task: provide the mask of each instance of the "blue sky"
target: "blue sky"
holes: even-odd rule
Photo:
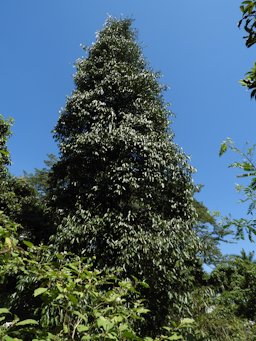
[[[219,210],[224,215],[230,213],[236,217],[245,216],[246,206],[237,203],[240,197],[234,190],[236,172],[228,168],[228,164],[238,158],[230,153],[220,159],[218,155],[219,146],[226,137],[232,137],[237,144],[243,148],[245,141],[255,142],[256,103],[250,100],[249,93],[239,85],[239,81],[252,65],[255,59],[255,47],[247,50],[242,39],[243,32],[237,28],[237,23],[240,18],[239,0],[198,0],[194,1],[154,0],[38,0],[2,0],[0,4],[0,39],[1,43],[0,66],[0,112],[6,117],[10,116],[14,118],[13,136],[9,143],[13,164],[10,171],[19,176],[24,170],[31,171],[36,167],[41,168],[48,153],[57,153],[57,148],[51,133],[57,121],[61,107],[65,105],[66,96],[70,94],[74,88],[72,75],[75,71],[73,66],[76,59],[83,55],[80,44],[90,45],[95,39],[95,32],[101,29],[108,15],[132,17],[146,58],[154,70],[163,72],[162,82],[170,87],[165,96],[176,116],[172,126],[175,133],[175,140],[191,158],[191,163],[197,170],[195,181],[205,186],[198,198],[204,202],[211,211]],[[247,242],[223,246],[224,252],[239,252],[242,246],[250,250],[255,246]]]

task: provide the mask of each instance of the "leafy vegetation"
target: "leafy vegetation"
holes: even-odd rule
[[[242,14],[242,19],[239,21],[238,26],[240,27],[243,25],[244,30],[246,31],[247,35],[244,37],[246,42],[245,43],[248,48],[253,46],[256,42],[256,1],[254,0],[251,0],[247,1],[243,1],[240,7]],[[255,63],[251,70],[247,72],[246,76],[241,82],[242,85],[247,87],[251,92],[251,98],[255,98],[256,100],[256,63]]]
[[[117,20],[112,18],[107,21],[103,30],[99,32],[95,44],[87,50],[87,57],[76,62],[77,72],[74,78],[76,88],[68,100],[55,128],[54,134],[60,148],[60,158],[54,165],[50,174],[50,203],[60,220],[56,235],[51,239],[57,251],[65,250],[89,257],[95,256],[94,265],[98,268],[114,267],[122,268],[124,276],[140,278],[148,283],[149,289],[142,292],[149,310],[146,329],[152,328],[153,335],[164,323],[176,316],[181,308],[186,309],[186,298],[193,285],[192,268],[197,266],[198,241],[193,229],[195,218],[193,203],[193,186],[191,177],[192,169],[188,162],[187,158],[173,141],[168,119],[169,112],[163,100],[162,92],[164,88],[158,81],[158,75],[148,68],[144,60],[129,19]],[[179,287],[175,284],[179,277]]]
[[[241,202],[248,204],[248,208],[247,213],[250,218],[248,219],[244,218],[238,219],[226,219],[226,227],[235,226],[237,229],[236,237],[244,239],[245,233],[248,235],[250,240],[253,241],[253,238],[256,233],[255,221],[254,217],[254,213],[256,206],[255,187],[256,181],[255,151],[256,145],[251,146],[247,146],[247,150],[243,151],[238,148],[231,139],[228,139],[222,143],[220,150],[220,155],[221,157],[228,149],[240,156],[241,161],[235,162],[230,165],[231,168],[235,168],[243,172],[236,177],[241,178],[249,181],[249,185],[239,184],[235,187],[243,196]]]
[[[51,248],[42,246],[38,247],[27,241],[23,241],[23,248],[17,239],[16,228],[5,221],[5,228],[1,229],[2,252],[1,257],[1,278],[4,283],[6,278],[15,275],[17,280],[15,290],[12,294],[11,307],[0,309],[0,313],[5,317],[0,332],[2,339],[7,340],[6,336],[15,337],[17,336],[22,339],[59,340],[122,340],[137,339],[132,325],[148,311],[143,306],[142,301],[137,298],[138,294],[135,287],[139,285],[136,280],[121,279],[109,271],[104,273],[93,268],[89,261],[69,253],[59,253],[52,256]],[[16,315],[18,311],[24,316],[33,315],[33,319],[20,320]],[[32,289],[32,297],[28,298],[28,292]],[[12,317],[9,308],[16,314]]]
[[[87,56],[76,63],[75,89],[69,98],[54,130],[54,135],[60,149],[59,158],[50,154],[44,169],[36,169],[33,174],[24,173],[23,177],[15,177],[7,170],[10,160],[7,144],[12,122],[0,117],[0,340],[7,341],[125,340],[150,341],[177,340],[212,341],[255,340],[256,330],[255,290],[256,266],[253,253],[248,254],[243,250],[240,256],[222,256],[218,245],[231,233],[230,227],[236,225],[238,237],[243,237],[246,231],[252,240],[256,230],[254,221],[256,172],[254,160],[254,145],[243,154],[230,139],[221,145],[220,156],[230,149],[240,154],[242,161],[230,165],[243,170],[242,176],[250,179],[249,185],[238,187],[246,195],[243,200],[249,203],[248,213],[253,219],[226,220],[225,229],[203,204],[194,199],[198,188],[192,182],[193,168],[189,165],[187,157],[174,142],[169,120],[171,114],[163,98],[164,87],[159,82],[159,76],[150,69],[144,59],[129,19],[118,20],[110,18],[97,36],[96,43],[86,50]],[[248,33],[246,45],[250,48],[255,42],[255,1],[244,1],[241,7],[243,14],[241,22]],[[204,263],[215,267],[209,274],[204,269]]]

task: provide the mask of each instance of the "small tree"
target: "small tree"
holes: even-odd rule
[[[47,240],[52,232],[52,225],[50,217],[44,204],[40,199],[32,183],[30,184],[28,180],[24,177],[16,177],[11,175],[7,167],[11,162],[9,152],[7,148],[7,143],[8,139],[11,134],[12,119],[6,120],[0,115],[0,212],[2,212],[12,221],[21,225],[23,228],[22,234],[25,235],[37,243]]]
[[[155,331],[172,316],[177,317],[182,306],[186,306],[186,296],[191,284],[190,268],[194,263],[197,247],[197,240],[193,232],[194,213],[192,195],[193,187],[191,179],[192,168],[188,165],[187,158],[173,141],[173,135],[169,129],[169,112],[162,96],[163,87],[158,81],[159,76],[147,67],[139,46],[135,40],[136,35],[129,19],[120,20],[109,19],[102,31],[98,33],[96,43],[87,50],[87,56],[76,63],[77,71],[75,78],[76,89],[68,100],[55,129],[55,136],[60,148],[60,159],[53,167],[50,178],[50,196],[51,204],[61,220],[54,242],[58,250],[69,250],[88,256],[95,256],[96,267],[123,267],[124,275],[134,276],[146,281],[150,287],[145,294],[151,314],[149,328]]]

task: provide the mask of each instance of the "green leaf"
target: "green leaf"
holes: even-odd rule
[[[70,302],[74,304],[74,305],[78,303],[78,300],[76,296],[72,294],[69,294],[67,295],[69,300],[70,300]]]
[[[50,340],[55,340],[56,341],[56,335],[53,334],[49,332],[47,334],[47,341]],[[39,340],[42,341],[44,340]]]
[[[35,245],[29,241],[23,240],[23,243],[30,248],[31,248]]]
[[[124,319],[125,318],[121,315],[116,315],[118,316],[114,316],[112,319],[113,322],[115,323],[119,323],[123,321]]]
[[[247,82],[245,79],[242,79],[239,81],[242,86],[247,86],[248,83]]]
[[[21,321],[17,323],[16,322],[16,326],[30,325],[31,324],[38,325],[38,322],[35,320],[31,319],[27,319],[22,321]]]
[[[190,318],[185,318],[181,320],[180,325],[186,325],[184,324],[189,325],[196,323],[195,322],[195,320]]]
[[[12,248],[12,244],[13,246],[12,241],[9,237],[6,237],[5,240],[5,244],[6,244],[8,248]]]
[[[114,325],[114,323],[105,318],[106,317],[100,316],[97,320],[97,325],[100,329],[101,326],[105,331],[109,331]]]
[[[242,166],[245,171],[256,171],[254,166],[250,163],[249,162],[246,162],[242,163]]]
[[[57,253],[56,256],[58,259],[63,260],[65,258],[64,255],[63,255],[59,253]]]
[[[86,316],[82,314],[78,311],[74,311],[73,314],[77,315],[78,317],[85,321],[87,321],[87,320]]]
[[[0,153],[5,156],[8,156],[9,154],[9,152],[5,150],[0,150]]]
[[[183,337],[182,336],[177,334],[176,332],[175,334],[169,337],[168,340],[183,340]]]
[[[11,312],[6,308],[0,308],[0,314],[7,314]]]
[[[36,289],[34,292],[34,297],[36,297],[42,294],[48,290],[48,288],[44,288],[43,287]]]
[[[69,331],[68,325],[64,324],[63,326],[63,330],[66,335]]]
[[[91,341],[91,336],[89,335],[84,335],[81,340],[84,341],[89,341],[87,340]]]
[[[89,327],[85,325],[78,325],[77,330],[79,331],[77,332],[82,332],[90,330],[89,329]]]
[[[141,307],[140,307],[136,309],[136,312],[139,314],[146,314],[151,310]]]
[[[219,156],[222,156],[227,150],[227,145],[225,140],[221,145],[219,153]]]
[[[67,265],[69,266],[69,267],[77,273],[79,273],[79,271],[78,267],[77,267],[72,263]]]
[[[118,328],[120,332],[123,332],[129,329],[129,325],[127,323],[124,323],[120,324]]]
[[[14,338],[11,337],[7,335],[8,336],[6,336],[2,339],[5,341],[22,341],[22,339]]]
[[[144,281],[139,283],[142,287],[147,289],[148,287],[149,289],[149,285],[145,282]]]
[[[133,331],[125,331],[123,334],[124,337],[129,340],[134,340],[132,341],[136,340],[140,340],[139,339]]]

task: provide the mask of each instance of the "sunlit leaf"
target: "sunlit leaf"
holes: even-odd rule
[[[20,321],[15,324],[17,326],[32,325],[38,325],[38,322],[36,320],[32,319],[28,319]]]
[[[47,288],[39,287],[41,288],[37,288],[34,292],[34,297],[36,297],[44,293],[49,289]]]
[[[224,141],[221,145],[219,152],[219,156],[222,156],[227,150],[227,143],[225,142]]]

